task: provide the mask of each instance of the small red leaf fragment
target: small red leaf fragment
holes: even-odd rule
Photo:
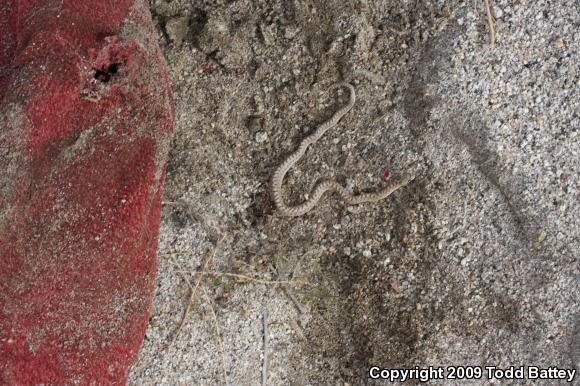
[[[204,74],[211,74],[213,71],[213,66],[211,62],[207,62],[209,63],[205,63],[202,67],[202,70]]]
[[[387,181],[391,178],[391,174],[389,170],[387,169],[385,169],[382,174],[382,176],[383,180]]]

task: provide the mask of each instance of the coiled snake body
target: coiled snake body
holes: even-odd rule
[[[354,105],[356,100],[355,89],[350,83],[339,83],[332,88],[344,87],[348,89],[350,93],[349,101],[347,105],[335,112],[333,116],[327,121],[319,126],[315,131],[301,142],[297,150],[286,159],[276,170],[271,179],[271,185],[272,193],[275,205],[279,213],[283,216],[289,216],[291,217],[300,216],[311,210],[317,203],[324,193],[331,191],[338,193],[348,205],[355,205],[367,202],[375,202],[383,199],[387,197],[395,191],[409,183],[413,178],[409,176],[399,177],[385,187],[370,193],[365,193],[354,195],[343,186],[332,180],[325,180],[316,185],[309,197],[305,202],[296,206],[287,206],[284,201],[282,187],[283,179],[287,173],[305,153],[309,145],[313,144],[319,140],[327,130],[337,125],[339,121]]]

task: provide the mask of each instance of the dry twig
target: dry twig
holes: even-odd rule
[[[491,8],[489,1],[490,0],[484,0],[485,7],[486,9],[487,19],[488,29],[489,27],[490,42],[492,49],[495,47],[496,34]]]

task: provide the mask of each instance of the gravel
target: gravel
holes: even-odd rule
[[[138,363],[131,369],[130,384],[260,385],[263,351],[262,315],[268,311],[268,385],[345,385],[384,384],[368,380],[368,369],[374,365],[386,368],[425,366],[579,366],[580,297],[579,136],[579,8],[576,1],[492,1],[498,40],[491,49],[483,2],[363,0],[345,2],[295,1],[154,1],[152,10],[171,72],[178,118],[169,167],[160,239],[158,278],[151,321]],[[384,185],[384,170],[395,176],[410,171],[418,177],[412,183],[383,202],[345,208],[337,197],[324,197],[314,211],[294,220],[275,215],[268,191],[270,174],[304,137],[345,102],[346,96],[325,90],[340,79],[351,82],[357,90],[357,105],[307,153],[286,178],[288,201],[301,202],[319,178],[333,178],[356,192]],[[193,283],[205,259],[222,239],[209,270],[268,280],[305,280],[314,285],[283,287],[217,274],[204,279],[183,330],[173,339]],[[489,384],[493,380],[481,379],[460,384]]]

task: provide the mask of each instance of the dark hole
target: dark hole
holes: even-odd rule
[[[113,63],[107,68],[107,72],[109,72],[111,74],[116,74],[118,72],[118,68],[120,64],[121,63]]]
[[[105,83],[109,81],[110,80],[111,74],[106,71],[102,70],[96,70],[95,73],[94,78],[100,81]]]
[[[95,71],[94,78],[104,83],[108,82],[111,78],[111,76],[117,73],[119,69],[119,67],[121,63],[113,63],[106,67],[107,68],[97,69]]]

